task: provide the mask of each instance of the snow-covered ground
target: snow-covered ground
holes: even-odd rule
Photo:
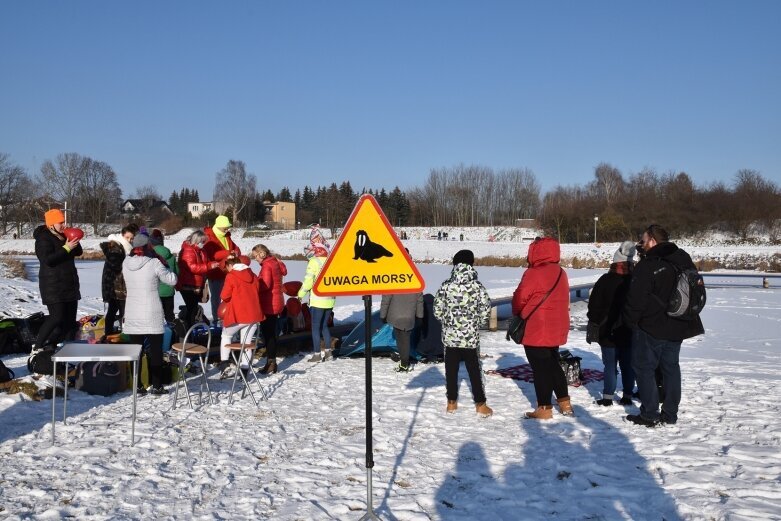
[[[577,416],[545,422],[522,420],[522,413],[532,407],[533,387],[528,383],[486,375],[488,403],[496,410],[492,418],[480,419],[473,412],[466,376],[462,371],[460,408],[455,415],[445,415],[444,367],[418,364],[411,374],[396,374],[389,359],[374,360],[374,505],[382,519],[417,520],[621,519],[644,520],[704,519],[725,520],[781,519],[781,388],[781,291],[747,286],[711,287],[703,318],[708,333],[685,343],[682,350],[683,398],[678,425],[654,429],[631,425],[622,418],[637,407],[599,407],[593,402],[601,393],[601,381],[570,389]],[[278,374],[262,378],[270,397],[256,409],[248,398],[231,406],[227,402],[228,383],[211,380],[220,403],[192,411],[184,406],[171,411],[169,397],[140,396],[135,447],[129,447],[130,393],[104,398],[73,391],[69,396],[69,425],[57,424],[57,446],[50,444],[51,402],[32,402],[19,395],[0,394],[0,517],[7,519],[359,519],[365,509],[364,428],[365,412],[363,359],[310,364],[301,355],[285,358]],[[19,316],[41,309],[36,282],[1,278],[0,309]],[[525,363],[522,349],[505,341],[503,332],[482,332],[485,370]],[[583,358],[584,367],[601,369],[598,347],[585,344],[585,303],[572,305],[572,329],[566,347]],[[83,292],[80,314],[103,311],[99,296],[100,263],[79,263]],[[480,278],[494,296],[510,294],[520,276],[520,268],[479,268]],[[430,292],[448,275],[448,266],[424,265],[421,270]],[[357,299],[339,299],[337,319],[348,320],[361,316],[362,303]],[[25,357],[9,356],[2,360],[24,376]],[[571,280],[593,280],[599,272],[568,270]],[[291,279],[300,277],[304,263],[289,262]],[[432,240],[430,254],[446,256],[442,245]]]

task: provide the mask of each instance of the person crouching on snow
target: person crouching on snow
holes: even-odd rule
[[[461,361],[465,363],[469,377],[477,414],[483,417],[492,415],[493,410],[486,405],[483,376],[479,353],[479,327],[489,319],[491,305],[487,290],[477,279],[477,273],[473,266],[474,254],[469,250],[460,250],[453,258],[453,268],[449,279],[444,282],[436,294],[433,307],[434,315],[442,324],[442,340],[445,347],[444,353],[447,395],[447,413],[453,413],[457,410],[458,387],[458,374]]]
[[[227,346],[238,331],[240,343],[250,344],[256,333],[258,323],[264,321],[264,315],[261,309],[259,294],[259,281],[249,266],[249,259],[245,257],[229,256],[224,263],[227,274],[220,296],[221,300],[225,303],[225,311],[222,317],[223,325],[220,346],[221,361],[219,367],[222,379],[229,377],[230,357],[230,350]],[[246,373],[251,366],[253,349],[244,349],[240,361],[242,371]]]

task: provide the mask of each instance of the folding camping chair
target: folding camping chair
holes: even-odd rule
[[[241,399],[243,399],[247,391],[248,391],[256,407],[260,406],[256,399],[252,390],[251,385],[241,368],[241,359],[246,354],[247,362],[249,367],[248,374],[250,372],[262,395],[264,400],[268,399],[266,392],[259,380],[255,371],[252,366],[253,358],[253,353],[257,346],[257,334],[260,330],[260,321],[253,326],[249,324],[246,328],[238,343],[230,343],[226,346],[230,351],[231,356],[235,364],[236,369],[233,378],[229,399],[229,404],[232,404],[237,380],[240,377],[244,385],[242,390]],[[251,339],[253,332],[255,333],[255,339]]]
[[[178,374],[173,397],[172,409],[176,408],[180,383],[184,385],[185,391],[190,408],[194,408],[192,402],[185,372],[186,359],[190,356],[197,356],[200,362],[201,370],[201,381],[199,389],[199,393],[198,406],[202,405],[202,396],[203,388],[205,385],[210,405],[215,403],[211,394],[206,373],[206,356],[209,352],[209,348],[195,343],[188,342],[194,330],[200,327],[206,328],[208,335],[207,345],[211,346],[211,330],[208,325],[202,322],[198,322],[189,328],[182,339],[180,336],[180,342],[171,344],[171,349],[177,353],[178,361]]]

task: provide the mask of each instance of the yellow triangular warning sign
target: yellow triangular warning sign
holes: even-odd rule
[[[425,285],[423,279],[373,196],[364,194],[356,205],[313,287],[313,293],[323,296],[358,295],[370,295],[398,293],[414,293],[422,291]]]

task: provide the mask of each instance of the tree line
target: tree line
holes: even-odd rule
[[[633,238],[649,223],[658,222],[677,235],[692,235],[711,230],[729,231],[744,239],[758,233],[768,234],[773,241],[779,241],[781,217],[781,192],[778,185],[750,168],[737,171],[730,185],[722,182],[699,186],[684,172],[659,173],[650,168],[626,175],[607,162],[595,166],[592,178],[583,185],[557,186],[543,194],[535,173],[526,167],[496,170],[482,165],[461,165],[431,169],[421,184],[408,189],[375,187],[354,188],[349,180],[322,186],[297,188],[284,187],[276,193],[258,188],[257,176],[248,172],[244,161],[231,160],[215,174],[213,200],[224,202],[236,226],[250,226],[265,221],[265,202],[294,202],[297,209],[297,220],[303,227],[315,221],[326,227],[342,228],[360,196],[367,193],[375,197],[393,226],[513,226],[521,219],[535,219],[545,233],[565,242],[614,241]],[[90,223],[97,234],[99,224],[120,221],[121,190],[116,173],[108,163],[75,153],[65,153],[43,163],[39,173],[33,177],[4,153],[0,153],[0,224],[6,234],[9,222],[36,222],[47,208],[68,206],[69,220]],[[209,223],[215,216],[208,213],[195,220],[187,212],[187,203],[200,201],[199,191],[185,187],[170,194],[167,203],[182,224]],[[155,186],[141,186],[131,198],[149,201],[163,200]]]

